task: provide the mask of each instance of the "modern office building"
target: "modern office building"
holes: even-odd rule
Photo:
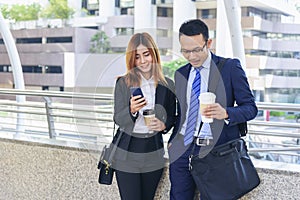
[[[233,56],[229,31],[230,27],[226,15],[223,1],[219,0],[145,0],[141,1],[133,0],[117,0],[113,1],[103,0],[87,0],[75,1],[69,0],[69,5],[77,11],[72,19],[65,24],[73,28],[54,28],[44,32],[50,33],[54,30],[63,33],[67,30],[85,31],[99,29],[104,31],[110,38],[111,49],[117,56],[112,59],[118,61],[118,67],[124,60],[119,56],[124,52],[129,39],[134,32],[147,31],[154,35],[163,56],[165,60],[180,57],[178,50],[178,29],[181,23],[190,18],[200,18],[206,21],[210,29],[210,36],[214,41],[213,51],[225,56]],[[299,13],[293,5],[294,1],[283,0],[277,1],[247,0],[238,1],[241,8],[240,16],[241,22],[243,41],[245,52],[245,67],[251,86],[258,101],[300,103],[300,34]],[[72,42],[73,49],[61,48],[61,55],[71,55],[78,58],[83,54],[88,54],[88,48],[89,44],[87,34],[84,38],[79,33]],[[31,23],[15,24],[10,27],[14,29],[27,28],[26,30],[16,30],[19,34],[34,38],[38,37],[25,32],[33,26],[39,26],[38,30],[44,30],[45,22],[38,20],[35,25]],[[46,64],[26,56],[36,66],[48,66],[58,69],[55,63]],[[0,59],[2,70],[0,74],[3,78],[7,64]],[[122,66],[113,72],[113,76],[124,71]],[[24,54],[33,48],[27,47],[27,50],[22,50],[19,54]],[[16,38],[18,48],[23,45],[18,43],[23,38]],[[52,26],[63,27],[63,23],[58,23]],[[56,40],[58,46],[67,45]],[[44,49],[39,48],[41,54],[45,54]],[[64,82],[57,87],[65,88]],[[80,49],[76,51],[77,44],[81,44]],[[25,78],[25,84],[30,85],[27,78]],[[106,61],[104,66],[113,64]],[[70,79],[69,75],[64,75],[65,79]],[[88,13],[82,12],[82,8],[86,9]],[[48,53],[54,53],[48,47]],[[28,66],[23,66],[25,73]],[[75,69],[80,69],[80,66],[74,66]],[[82,63],[74,61],[75,65]],[[69,84],[70,89],[75,85]],[[39,39],[46,42],[46,39]],[[112,80],[108,85],[113,84]],[[41,71],[46,70],[42,67]],[[78,71],[72,74],[78,74]]]
[[[72,68],[75,61],[75,55],[88,52],[89,48],[90,39],[96,30],[81,28],[65,27],[63,28],[43,28],[31,29],[11,30],[14,39],[16,44],[22,66],[26,89],[38,89],[63,91],[66,86],[68,87],[68,82],[72,71],[75,71]],[[12,76],[12,69],[6,47],[4,45],[4,41],[1,37],[0,42],[0,87],[10,88],[14,87]]]

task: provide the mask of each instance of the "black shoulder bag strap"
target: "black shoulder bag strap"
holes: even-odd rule
[[[120,131],[119,135],[115,144],[112,143],[114,142],[111,142],[110,147],[111,150],[110,153],[108,160],[108,164],[109,163],[111,164],[113,160],[113,158],[117,148],[118,148],[119,143],[123,133],[124,132],[120,130]],[[115,128],[115,122],[114,125],[113,136],[114,138]]]
[[[225,63],[229,58],[225,58],[220,61],[219,62],[217,66],[220,73],[221,75],[221,71]]]
[[[219,61],[217,66],[218,70],[219,73],[217,74],[216,78],[214,78],[209,81],[212,81],[208,84],[210,84],[209,89],[210,92],[215,93],[216,93],[217,86],[219,81],[221,77],[221,72],[223,67],[225,63],[229,58],[221,58],[221,60]]]
[[[101,154],[100,157],[98,164],[98,169],[100,169],[101,163],[102,162],[104,161],[108,163],[103,163],[109,166],[110,167],[112,165],[113,159],[115,153],[123,133],[124,132],[120,130],[120,131],[119,135],[115,144],[112,141],[109,145],[109,147],[105,147],[107,146],[105,145]],[[109,153],[108,158],[104,159],[106,158],[103,157],[105,152],[103,151],[108,151]],[[115,133],[114,135],[115,131],[115,124],[114,122],[113,133],[113,139],[115,135]]]
[[[245,136],[246,136],[247,132],[248,134],[247,122],[242,122],[244,123],[240,123],[238,124],[239,132],[242,137]],[[225,63],[229,58],[225,58],[220,61],[219,62],[217,66],[220,73],[220,76],[218,76],[219,79],[221,75],[221,71]],[[215,90],[211,92],[215,92],[218,81],[216,81],[213,83],[216,85],[212,88]],[[218,78],[217,80],[219,80]]]

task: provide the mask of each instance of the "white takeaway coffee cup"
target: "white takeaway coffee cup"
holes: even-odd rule
[[[155,117],[155,110],[153,109],[147,109],[143,111],[144,120],[147,127],[149,127],[151,123],[151,122]],[[149,133],[153,133],[153,131],[151,130],[149,130]]]
[[[204,92],[206,93],[201,93],[199,97],[200,105],[200,110],[201,114],[202,122],[207,123],[211,123],[213,122],[213,118],[208,118],[202,115],[203,109],[209,105],[210,104],[211,104],[215,103],[216,95],[214,93],[208,92]]]

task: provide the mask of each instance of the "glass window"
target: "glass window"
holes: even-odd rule
[[[121,8],[121,12],[120,10],[121,14],[122,15],[134,15],[134,8],[132,7],[128,8]]]
[[[0,72],[9,72],[9,67],[6,65],[0,65]]]
[[[197,16],[198,18],[207,19],[212,19],[216,18],[217,13],[216,9],[198,9],[197,12]]]
[[[42,90],[47,90],[48,91],[49,90],[49,86],[42,86]]]
[[[134,5],[134,0],[120,0],[120,7],[133,7]]]
[[[62,73],[62,67],[60,66],[45,66],[45,73]]]
[[[47,42],[45,43],[72,43],[72,37],[47,37]]]
[[[160,17],[173,17],[173,10],[172,8],[158,7],[157,10],[157,16]]]
[[[297,70],[288,70],[287,75],[289,77],[298,77],[299,73],[299,71]]]
[[[134,29],[132,28],[116,28],[116,34],[119,35],[133,35],[134,31]]]
[[[24,73],[42,73],[42,67],[38,66],[28,66],[24,65],[26,66],[22,66],[22,69]]]
[[[17,44],[23,44],[38,43],[42,43],[42,38],[17,38],[16,41]]]

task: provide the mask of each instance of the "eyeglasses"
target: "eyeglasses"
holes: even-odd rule
[[[206,43],[202,46],[204,47],[198,47],[192,50],[181,49],[181,53],[187,55],[191,54],[189,53],[197,54],[201,52],[203,52],[204,49],[206,45]]]

